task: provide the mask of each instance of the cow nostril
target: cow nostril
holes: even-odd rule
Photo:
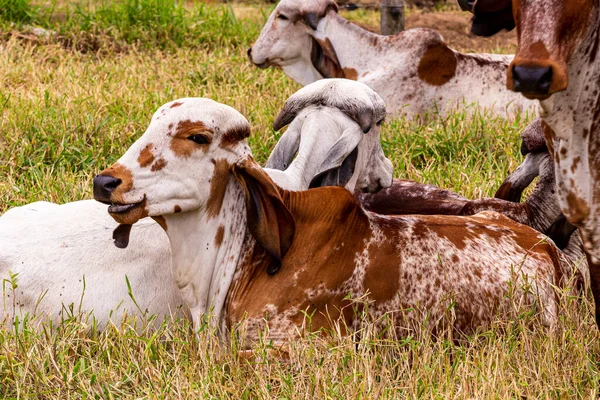
[[[122,183],[121,179],[106,175],[97,175],[93,180],[93,189],[94,197],[96,200],[108,202],[110,199],[111,193]]]
[[[251,59],[252,47],[248,48],[247,52],[247,56]]]
[[[514,91],[521,92],[539,94],[548,94],[552,84],[553,72],[551,67],[523,66],[515,65],[512,70],[513,75]]]

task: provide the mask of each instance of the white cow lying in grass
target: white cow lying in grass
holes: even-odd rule
[[[65,314],[62,305],[74,304],[74,310],[93,311],[95,317],[102,325],[109,321],[112,309],[120,308],[111,318],[118,321],[124,312],[139,314],[139,309],[163,317],[177,310],[184,302],[173,278],[167,236],[157,223],[146,218],[134,227],[128,247],[122,250],[114,246],[112,236],[115,231],[115,242],[122,247],[126,246],[129,236],[127,227],[114,231],[117,225],[106,212],[107,207],[91,199],[61,205],[39,202],[9,210],[0,219],[0,278],[9,280],[9,271],[16,275],[18,287],[13,291],[5,284],[4,316],[37,312],[50,314],[57,321]],[[381,149],[378,124],[385,115],[385,105],[379,96],[362,83],[337,79],[321,81],[306,87],[290,97],[276,121],[277,128],[292,122],[269,158],[269,165],[286,171],[266,169],[282,187],[299,190],[324,184],[337,184],[348,188],[373,191],[391,185],[393,167]],[[139,161],[149,175],[161,176],[165,161],[153,156],[152,148],[141,152]],[[200,119],[205,113],[202,102],[197,108],[191,107],[177,119],[170,121],[186,135],[186,121]],[[163,106],[153,117],[153,124],[166,124],[164,114],[190,100],[182,99]],[[129,296],[126,275],[137,304]],[[183,186],[182,193],[190,190]]]
[[[507,90],[505,73],[514,56],[502,55],[461,53],[448,48],[438,32],[428,29],[411,29],[394,36],[382,36],[367,31],[349,22],[337,14],[338,7],[333,0],[282,0],[271,14],[254,45],[248,51],[249,59],[258,67],[279,66],[290,77],[304,86],[322,78],[344,77],[365,83],[382,96],[387,105],[388,112],[395,114],[403,113],[410,117],[438,110],[442,116],[464,103],[490,110],[493,114],[505,117],[513,115],[518,111],[537,112],[537,103]]]

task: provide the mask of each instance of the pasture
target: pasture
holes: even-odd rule
[[[434,340],[426,334],[394,340],[363,331],[358,337],[342,337],[333,331],[292,343],[289,361],[270,356],[271,343],[264,341],[255,346],[256,358],[248,360],[239,357],[240,339],[232,336],[230,348],[220,343],[214,331],[206,325],[197,335],[186,320],[171,320],[154,327],[146,326],[154,317],[130,318],[99,332],[91,316],[79,312],[76,304],[67,307],[64,323],[34,330],[27,320],[15,326],[0,326],[0,392],[4,398],[513,398],[597,398],[599,390],[600,336],[592,318],[590,300],[561,296],[561,320],[553,332],[537,324],[532,312],[524,312],[458,344],[443,335]],[[268,4],[236,4],[175,3],[169,0],[136,0],[74,3],[60,0],[48,5],[19,0],[0,0],[0,212],[34,201],[45,200],[61,203],[92,197],[92,176],[113,163],[143,133],[153,112],[164,103],[182,97],[208,97],[236,108],[249,119],[253,129],[249,142],[256,160],[264,164],[279,135],[270,126],[285,100],[300,87],[277,69],[260,70],[247,61],[246,50],[259,32],[270,11]],[[395,168],[394,176],[435,184],[471,198],[491,196],[509,172],[521,163],[519,133],[532,118],[524,115],[509,121],[460,111],[442,120],[428,116],[420,121],[388,118],[382,129],[382,146]],[[462,40],[457,32],[450,44],[459,49],[495,52],[515,50],[509,39],[481,41]],[[369,27],[377,23],[378,13],[363,10],[342,15]],[[6,295],[18,290],[18,277],[3,277],[3,307],[14,307]],[[427,19],[416,11],[409,11],[409,22]],[[443,14],[462,19],[452,7],[443,8]]]

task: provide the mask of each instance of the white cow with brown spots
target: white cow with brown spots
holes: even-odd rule
[[[332,0],[282,0],[271,14],[255,44],[248,51],[249,59],[259,67],[278,66],[290,77],[303,86],[323,78],[343,77],[364,82],[384,98],[389,113],[406,115],[410,117],[436,112],[444,117],[450,111],[475,103],[469,110],[479,107],[488,110],[493,114],[506,117],[521,111],[537,112],[537,104],[507,90],[505,72],[513,57],[508,55],[474,54],[460,53],[449,48],[438,32],[428,29],[411,29],[392,36],[382,36],[367,31],[349,22],[337,14],[337,5]]]
[[[134,227],[129,244],[128,226],[117,230],[118,225],[106,213],[106,207],[92,199],[59,205],[46,202],[39,202],[11,209],[0,217],[0,279],[9,279],[9,271],[17,274],[18,290],[5,293],[4,316],[37,312],[48,315],[58,321],[72,303],[75,311],[93,312],[96,319],[103,325],[110,320],[119,321],[123,313],[138,314],[142,311],[164,317],[176,312],[184,302],[172,276],[169,243],[164,231],[152,220],[146,218]],[[378,124],[385,114],[385,106],[380,97],[365,85],[357,82],[337,79],[320,82],[305,88],[290,98],[277,119],[276,127],[292,122],[270,157],[269,164],[286,171],[267,169],[277,183],[290,189],[307,189],[309,185],[336,184],[345,186],[350,190],[377,190],[391,183],[392,167],[381,149]],[[137,161],[148,176],[162,176],[168,160],[155,155],[153,147],[149,145],[140,150]],[[177,135],[187,135],[196,128],[189,123],[203,115],[202,108],[195,108],[170,120]],[[168,104],[175,110],[187,100],[183,99]],[[164,107],[154,118],[160,122],[167,111]],[[185,156],[186,147],[173,148]],[[130,297],[125,276],[129,282],[134,299]],[[124,248],[116,248],[113,244],[113,230],[117,245]],[[181,205],[175,204],[172,211],[176,213]],[[181,311],[187,316],[187,306]]]
[[[558,195],[561,208],[568,221],[581,229],[584,245],[590,266],[590,281],[596,307],[595,314],[596,322],[600,327],[600,50],[600,2],[596,0],[557,0],[535,1],[513,0],[496,9],[499,4],[490,0],[481,2],[495,11],[488,14],[488,18],[498,18],[496,14],[512,8],[518,36],[518,47],[516,55],[508,70],[508,87],[531,99],[540,99],[546,140],[555,160]]]
[[[419,311],[427,312],[432,325],[440,324],[449,302],[453,302],[450,324],[454,331],[471,332],[487,324],[506,309],[506,293],[514,290],[514,301],[538,305],[543,322],[551,325],[557,317],[557,299],[553,286],[563,284],[564,267],[559,250],[536,231],[493,212],[469,217],[443,216],[410,216],[386,217],[365,212],[346,189],[331,187],[294,192],[279,188],[253,160],[246,139],[250,132],[247,121],[233,109],[206,99],[188,99],[178,108],[161,107],[145,133],[113,166],[101,172],[94,180],[94,198],[108,205],[109,214],[120,224],[133,224],[148,216],[160,220],[170,241],[175,280],[189,306],[196,328],[204,314],[212,310],[213,323],[230,330],[244,319],[247,337],[254,339],[265,324],[269,326],[269,338],[281,342],[303,331],[330,327],[330,318],[342,317],[350,330],[358,327],[359,319],[352,311],[352,301],[360,298],[369,302],[368,313],[397,312],[393,320],[398,331],[411,326],[411,321],[420,317]],[[140,151],[152,146],[153,156],[167,161],[160,174],[151,174],[138,161]],[[185,135],[174,132],[175,121],[189,118],[190,129]],[[306,314],[312,315],[312,326],[304,325]],[[200,108],[203,115],[189,116]]]

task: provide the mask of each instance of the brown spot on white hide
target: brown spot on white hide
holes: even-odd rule
[[[569,192],[567,195],[568,212],[564,214],[566,214],[570,222],[576,225],[581,223],[585,219],[587,218],[590,212],[590,209],[587,203],[583,199],[579,197],[573,192]]]
[[[152,163],[154,159],[154,155],[152,151],[154,146],[152,145],[154,144],[149,143],[142,149],[138,157],[137,162],[139,163],[140,167],[144,168],[148,166]]]
[[[218,247],[220,247],[223,241],[224,237],[225,229],[223,225],[219,225],[217,232],[215,236],[215,245]]]
[[[353,80],[357,80],[358,75],[356,69],[352,68],[343,68],[344,76],[347,79]],[[366,73],[362,75],[364,76]]]
[[[230,174],[229,165],[226,160],[220,159],[213,161],[215,166],[213,175],[211,179],[210,193],[206,205],[206,215],[210,218],[214,218],[219,215],[223,202],[226,189]]]
[[[457,60],[454,52],[443,43],[436,43],[429,46],[421,58],[418,67],[418,75],[421,80],[433,86],[441,86],[447,83],[455,76],[457,65]]]
[[[162,157],[160,158],[154,162],[151,168],[151,171],[154,172],[162,170],[167,164],[167,161],[163,158]]]

